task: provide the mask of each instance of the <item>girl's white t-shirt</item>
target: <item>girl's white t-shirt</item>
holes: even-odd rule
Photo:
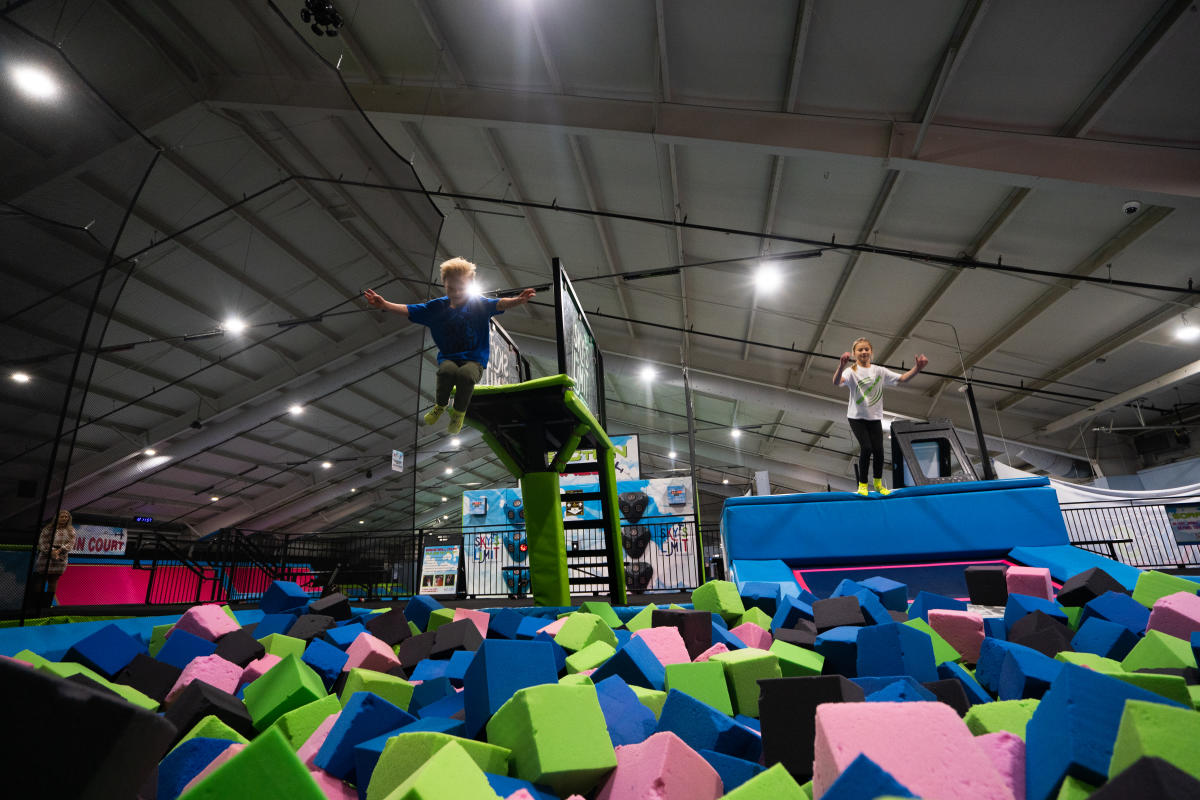
[[[849,388],[848,419],[883,420],[883,390],[885,386],[898,385],[901,375],[880,365],[873,364],[866,368],[855,366],[846,368],[843,372],[843,382]]]

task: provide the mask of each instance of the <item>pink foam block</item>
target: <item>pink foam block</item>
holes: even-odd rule
[[[386,643],[366,631],[358,635],[347,649],[347,660],[342,671],[348,671],[354,668],[363,668],[382,672],[386,672],[401,665],[395,653]]]
[[[310,769],[310,774],[319,788],[328,800],[358,800],[359,796],[357,790],[329,773],[319,768]]]
[[[1049,568],[1010,566],[1006,573],[1007,590],[1009,594],[1022,594],[1052,600],[1054,597]]]
[[[222,751],[190,781],[185,786],[179,796],[184,795],[198,783],[243,749],[246,745],[242,743],[234,742],[229,745],[226,749]]]
[[[864,754],[918,797],[929,798],[969,797],[973,800],[1015,800],[1007,784],[953,708],[943,703],[919,701],[915,702],[828,703],[817,706],[813,787],[813,797],[820,797],[860,753]]]
[[[985,636],[983,619],[980,615],[967,611],[943,609],[930,609],[928,613],[928,625],[960,653],[965,661],[972,663],[978,662],[981,647]]]
[[[457,621],[463,619],[468,619],[473,622],[478,629],[481,635],[486,638],[490,619],[489,613],[473,609],[463,608],[457,608],[454,613],[453,621]]]
[[[28,662],[15,658],[10,656],[0,655],[0,660],[5,662],[19,665],[27,667],[32,667],[33,665]]]
[[[187,664],[165,699],[168,704],[194,680],[199,680],[229,694],[235,693],[244,669],[215,654],[194,658]]]
[[[335,712],[327,717],[314,731],[297,751],[297,756],[306,767],[311,770],[318,769],[312,761],[323,744],[341,713]]]
[[[214,641],[224,635],[240,628],[237,622],[230,617],[218,604],[207,604],[192,607],[180,617],[178,621],[167,631],[168,638],[175,630],[183,630],[210,641]]]
[[[698,655],[694,660],[696,662],[706,662],[713,656],[719,653],[729,652],[729,648],[722,642],[712,646]]]
[[[249,663],[245,668],[239,681],[239,686],[250,683],[260,677],[282,660],[280,656],[270,653],[266,653],[260,658]]]
[[[773,642],[771,634],[755,623],[746,622],[728,631],[748,646],[746,647],[768,650]]]
[[[1166,634],[1180,638],[1186,641],[1190,639],[1192,633],[1200,631],[1200,595],[1178,592],[1160,598],[1153,604],[1146,630],[1156,630]]]
[[[505,800],[535,800],[535,798],[531,795],[527,789],[521,788],[512,794],[506,797]]]
[[[686,646],[678,629],[671,626],[662,626],[642,629],[634,632],[632,636],[641,638],[663,665],[679,663],[690,663],[691,659],[687,651]]]
[[[654,734],[639,744],[616,746],[617,767],[609,776],[597,795],[596,800],[643,800],[648,797],[657,800],[714,800],[724,793],[721,779],[707,761],[672,732],[663,731]]]
[[[552,637],[556,636],[559,631],[566,624],[566,617],[556,619],[556,620],[538,629],[537,633],[545,633]]]
[[[1025,800],[1025,741],[1019,736],[1007,730],[976,737],[975,741],[989,758],[1014,795],[1015,800]]]

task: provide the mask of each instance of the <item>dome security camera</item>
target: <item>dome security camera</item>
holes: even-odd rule
[[[1126,201],[1122,206],[1123,212],[1127,215],[1132,215],[1137,213],[1141,208],[1141,203],[1138,201]]]

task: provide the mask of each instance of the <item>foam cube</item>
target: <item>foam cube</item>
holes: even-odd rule
[[[315,639],[334,627],[335,621],[332,616],[311,613],[300,615],[287,632],[287,636],[309,642]]]
[[[147,648],[141,641],[127,633],[115,624],[108,624],[91,634],[75,642],[67,651],[62,660],[77,662],[89,668],[111,680],[139,654],[146,654]]]
[[[346,596],[338,591],[311,601],[308,605],[308,613],[333,617],[334,621],[349,620],[354,613]]]
[[[762,738],[736,722],[723,712],[678,690],[670,690],[667,696],[657,723],[656,731],[670,731],[695,750],[712,750],[739,758],[756,761],[762,751]]]
[[[247,685],[244,691],[245,706],[251,717],[256,728],[262,730],[268,727],[283,714],[308,704],[326,695],[325,687],[319,675],[307,664],[293,655],[283,659],[259,679]]]
[[[1035,611],[1014,621],[1008,631],[1007,640],[1013,643],[1027,646],[1049,657],[1053,657],[1064,650],[1069,650],[1073,636],[1068,626],[1061,621],[1040,611]]]
[[[1080,625],[1093,617],[1098,617],[1124,626],[1134,633],[1140,634],[1144,631],[1149,620],[1149,610],[1125,593],[1107,592],[1102,595],[1086,603],[1080,617]]]
[[[481,645],[465,674],[464,691],[465,728],[470,737],[482,730],[490,718],[517,690],[536,685],[554,683],[558,678],[550,643],[500,640],[486,640]]]
[[[403,611],[405,617],[422,631],[427,631],[430,614],[435,610],[443,608],[442,604],[433,598],[426,595],[415,595],[408,602]]]
[[[396,706],[369,692],[357,692],[349,699],[313,760],[314,765],[343,780],[352,779],[354,766],[354,746],[415,721],[414,717]]]
[[[201,737],[196,737],[180,743],[159,762],[157,773],[157,798],[164,800],[173,800],[181,794],[185,786],[219,755],[230,747],[231,743],[226,740]]]
[[[157,701],[163,702],[171,688],[176,684],[182,670],[168,663],[154,659],[144,653],[138,653],[114,678],[115,682],[129,686]]]
[[[165,699],[170,703],[193,681],[201,681],[221,691],[233,694],[237,690],[243,670],[240,666],[227,661],[214,653],[213,655],[195,658],[182,670],[179,677]]]
[[[264,645],[266,653],[277,655],[282,659],[290,655],[302,656],[307,645],[307,641],[282,634],[270,634],[258,640]]]
[[[208,716],[215,716],[222,722],[246,738],[252,738],[256,732],[250,716],[242,701],[233,695],[219,690],[201,681],[192,681],[166,710],[163,717],[174,725],[178,732],[177,740]]]
[[[937,673],[932,644],[929,636],[905,624],[895,623],[865,627],[857,636],[856,675],[911,675],[919,682],[937,680]]]
[[[885,608],[891,611],[908,612],[908,588],[906,584],[881,576],[872,576],[858,582],[858,583],[874,593]]]
[[[340,649],[345,650],[354,642],[359,635],[366,632],[365,626],[357,622],[346,622],[330,628],[321,634],[321,638]]]
[[[498,800],[498,796],[491,788],[483,771],[458,740],[446,743],[435,751],[400,784],[388,784],[394,789],[386,796],[397,800],[412,800],[453,797],[457,800]],[[373,794],[369,786],[366,800],[376,800],[383,796]]]
[[[216,644],[187,631],[177,631],[168,638],[156,656],[157,660],[171,665],[181,670],[195,658],[212,655],[216,650]]]
[[[566,666],[568,674],[573,674],[583,672],[590,672],[608,660],[615,652],[615,647],[603,641],[595,641],[578,651],[566,657]]]
[[[815,732],[815,711],[818,706],[827,703],[862,702],[865,698],[863,689],[840,675],[768,679],[760,683],[760,715],[764,761],[768,765],[782,764],[797,781],[811,780],[814,754],[813,747]]]
[[[850,626],[861,626],[869,624],[862,610],[857,596],[851,595],[847,596],[829,598],[815,601],[812,605],[814,623],[819,634],[837,627]]]
[[[610,659],[592,674],[593,681],[599,681],[611,675],[617,675],[632,686],[640,686],[647,689],[661,691],[664,685],[665,675],[663,665],[644,639],[634,636],[630,641],[618,649]]]
[[[931,609],[928,613],[928,624],[940,636],[968,663],[976,663],[979,659],[979,651],[984,638],[983,617],[970,611],[958,611],[946,609]],[[946,659],[937,659],[939,663]]]
[[[1002,606],[1007,603],[1008,591],[1006,576],[1008,565],[1004,564],[980,564],[967,566],[964,570],[964,575],[967,586],[969,599],[972,604],[990,606]]]
[[[355,638],[346,651],[347,659],[343,667],[343,672],[358,668],[373,670],[379,672],[385,672],[401,665],[391,647],[365,630]]]
[[[1143,668],[1174,667],[1184,668],[1197,666],[1195,655],[1190,646],[1189,642],[1160,632],[1151,630],[1141,639],[1121,662],[1122,668],[1132,672]]]
[[[659,662],[665,666],[669,664],[686,663],[692,660],[687,647],[678,629],[674,627],[655,627],[644,629],[634,632],[633,638],[643,640]]]
[[[952,678],[945,678],[935,681],[926,682],[920,685],[932,694],[934,699],[950,706],[962,717],[967,713],[972,704],[966,693],[962,683]]]
[[[266,614],[275,614],[307,605],[309,598],[308,593],[294,582],[282,581],[272,581],[265,592],[259,604],[259,608]]]
[[[724,795],[725,800],[804,800],[811,800],[811,797],[780,764],[775,764]]]
[[[927,615],[930,609],[935,608],[954,610],[967,610],[966,603],[957,599],[921,590],[914,599],[907,612],[910,619],[920,618],[928,623]]]
[[[1061,606],[1070,606],[1081,607],[1091,600],[1109,591],[1123,593],[1127,591],[1124,586],[1101,568],[1095,567],[1084,571],[1073,576],[1063,583],[1057,594],[1057,600]]]
[[[1009,594],[1018,594],[1053,600],[1054,594],[1049,568],[1014,566],[1009,567],[1006,573],[1006,586]]]
[[[428,656],[435,658],[448,658],[456,651],[476,651],[485,639],[474,622],[468,619],[462,619],[457,621],[449,620],[444,624],[437,627],[434,633],[434,639]]]
[[[673,627],[678,631],[684,643],[689,659],[693,660],[712,645],[712,621],[713,616],[710,612],[694,610],[655,610],[650,613],[651,626],[628,627],[632,631],[641,630],[645,627]]]
[[[745,608],[736,586],[732,582],[714,580],[705,583],[692,592],[692,605],[695,610],[713,612],[719,614],[727,620],[736,619],[745,612]]]
[[[844,626],[823,632],[816,637],[813,647],[824,659],[823,670],[825,674],[839,674],[848,677],[857,676],[857,641],[862,628],[854,626]]]
[[[293,709],[281,715],[272,723],[271,727],[278,729],[294,750],[299,750],[313,735],[316,730],[330,717],[340,713],[341,706],[333,695],[325,695],[318,699]]]
[[[1036,699],[1018,699],[975,704],[971,706],[964,717],[964,721],[970,731],[977,736],[1006,731],[1024,739],[1027,725],[1037,708],[1040,701]]]
[[[194,784],[187,792],[187,800],[215,800],[232,797],[287,798],[291,800],[327,800],[310,776],[308,771],[277,730],[268,730],[219,767]]]
[[[1157,800],[1192,800],[1200,795],[1200,781],[1162,759],[1151,757],[1144,757],[1112,778],[1104,785],[1088,796],[1090,800],[1143,800],[1148,797]]]
[[[370,633],[392,647],[412,635],[407,619],[401,609],[390,609],[383,613],[370,615],[363,624]]]
[[[722,782],[716,771],[694,750],[672,733],[664,731],[655,734],[641,743],[621,746],[616,749],[617,766],[609,776],[596,796],[596,800],[631,800],[653,796],[658,800],[715,800],[723,794]]]
[[[1083,621],[1071,642],[1071,646],[1075,651],[1089,653],[1119,661],[1125,657],[1140,640],[1139,636],[1124,625],[1095,616]]]
[[[1193,633],[1200,631],[1200,597],[1194,593],[1177,592],[1160,598],[1153,604],[1147,625],[1147,630],[1155,630],[1187,641]]]
[[[1200,712],[1184,708],[1177,708],[1161,704],[1130,700],[1124,705],[1108,771],[1109,776],[1116,775],[1144,756],[1151,756],[1163,759],[1200,780],[1200,750],[1196,746],[1200,738]]]
[[[1200,588],[1200,584],[1180,576],[1169,575],[1158,571],[1146,570],[1139,575],[1132,594],[1132,599],[1150,609],[1159,598],[1178,592],[1196,593]]]
[[[222,636],[238,629],[240,625],[226,613],[219,604],[206,604],[189,608],[179,619],[167,635],[168,640],[178,631],[185,631],[206,640],[214,642]]]
[[[873,798],[891,796],[912,797],[911,793],[892,776],[864,754],[859,753],[841,773],[822,796],[822,800],[873,800]]]
[[[719,663],[723,666],[727,683],[736,713],[752,717],[759,717],[759,692],[757,683],[759,680],[782,677],[778,656],[768,651],[750,648],[717,654],[709,660]]]
[[[594,685],[612,742],[614,746],[635,744],[646,740],[655,730],[657,723],[654,713],[640,703],[637,696],[629,686],[617,676],[611,676]]]

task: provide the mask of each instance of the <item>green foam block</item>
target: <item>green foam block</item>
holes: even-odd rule
[[[926,622],[918,617],[902,623],[907,626],[926,633],[930,638],[932,643],[935,663],[940,664],[947,662],[959,662],[963,656]]]
[[[1156,630],[1150,630],[1132,649],[1121,663],[1122,668],[1130,672],[1147,668],[1164,668],[1197,667],[1196,659],[1189,642]]]
[[[1067,775],[1061,785],[1055,800],[1084,800],[1088,797],[1095,791],[1097,787],[1073,776]]]
[[[709,660],[720,663],[723,667],[736,713],[752,717],[759,717],[758,699],[759,695],[758,680],[782,677],[778,656],[774,653],[756,648],[746,648],[713,655]]]
[[[1182,591],[1194,595],[1200,587],[1196,582],[1183,578],[1152,570],[1148,570],[1141,573],[1138,577],[1132,595],[1133,599],[1147,608],[1152,608],[1157,599]]]
[[[167,632],[173,627],[173,624],[153,626],[151,637],[148,648],[148,652],[151,657],[155,657],[165,644]]]
[[[590,686],[595,685],[590,676],[580,673],[572,673],[564,676],[558,680],[558,683],[564,685],[579,685]]]
[[[802,787],[787,771],[781,763],[777,763],[764,771],[754,776],[723,796],[724,800],[811,800],[811,795],[807,794]]]
[[[208,738],[225,740],[236,743],[248,744],[249,740],[222,721],[214,715],[209,715],[202,718],[175,746],[176,748],[192,738]]]
[[[731,582],[714,580],[706,583],[694,590],[691,595],[694,609],[718,613],[728,622],[738,619],[745,613],[745,607],[735,584]]]
[[[765,630],[769,632],[771,628],[772,617],[760,608],[756,607],[752,607],[744,612],[738,619],[735,627],[748,622],[757,625]]]
[[[508,773],[510,751],[502,746],[462,738],[438,732],[413,732],[399,734],[387,741],[370,779],[366,795],[367,800],[394,800],[396,791],[422,770],[436,754],[452,745],[463,753],[475,772],[487,772],[503,775]],[[460,797],[454,791],[440,797]]]
[[[451,622],[454,620],[454,609],[446,608],[439,608],[434,610],[430,613],[427,625],[427,632],[435,631],[442,626]]]
[[[457,800],[501,800],[489,784],[485,774],[460,744],[452,742],[442,747],[430,757],[409,777],[386,796],[386,800],[441,800],[448,797]],[[375,768],[367,793],[368,798],[377,797],[370,792],[375,785]]]
[[[112,682],[101,675],[82,665],[72,662],[47,662],[37,667],[38,670],[61,678],[67,678],[73,675],[81,674],[116,693],[129,702],[150,711],[157,711],[160,705],[158,701],[129,686]]]
[[[658,610],[657,606],[653,604],[648,604],[635,614],[625,625],[626,629],[632,632],[652,627],[652,619],[653,611]]]
[[[1036,699],[1017,699],[971,705],[964,717],[964,721],[972,734],[976,736],[1004,731],[1010,732],[1024,739],[1027,725],[1037,708],[1040,701]]]
[[[1200,739],[1200,711],[1177,708],[1158,703],[1130,700],[1125,704],[1114,745],[1108,773],[1110,777],[1120,773],[1143,755],[1161,758],[1200,780],[1200,748],[1196,747]]]
[[[822,674],[824,656],[812,650],[780,640],[775,640],[768,650],[777,656],[783,677],[812,676]]]
[[[298,750],[327,717],[340,711],[342,706],[334,695],[327,695],[280,715],[270,726],[278,729],[289,743],[293,750]]]
[[[486,726],[487,741],[512,749],[513,776],[546,786],[563,796],[573,793],[587,794],[617,765],[616,756],[594,687],[545,684],[520,689],[500,707]]]
[[[1056,660],[1085,667],[1104,674],[1114,674],[1124,672],[1119,661],[1092,653],[1067,651],[1062,651],[1054,656]]]
[[[1159,695],[1187,707],[1192,705],[1186,681],[1183,677],[1174,675],[1147,673],[1140,673],[1119,671],[1111,674],[1113,677]]]
[[[263,675],[245,687],[243,697],[246,708],[256,729],[265,730],[282,715],[326,696],[325,688],[322,680],[315,671],[295,655],[289,655],[275,665]]]
[[[325,800],[325,795],[311,777],[307,769],[278,730],[269,729],[257,737],[247,746],[204,778],[193,788],[182,796],[181,800],[227,800],[231,798],[254,798],[258,800]]]
[[[580,605],[580,612],[593,614],[600,617],[610,628],[614,629],[622,627],[622,623],[619,617],[609,603],[604,601],[586,601]]]
[[[708,661],[704,662],[688,662],[665,665],[665,690],[677,689],[731,716],[734,714],[723,665],[717,662]]]
[[[13,658],[31,664],[33,667],[38,668],[48,664],[55,663],[28,649],[24,649],[14,655]]]
[[[575,652],[581,650],[594,642],[604,642],[616,649],[617,639],[611,627],[598,615],[576,611],[568,616],[554,638],[555,643],[569,651]]]
[[[293,654],[298,658],[302,656],[307,646],[304,640],[282,634],[270,634],[257,640],[264,646],[267,653],[271,653],[283,659]]]
[[[594,641],[566,658],[565,660],[568,673],[577,673],[596,668],[608,660],[616,651],[614,647],[605,641]]]
[[[647,688],[631,684],[630,687],[634,692],[640,702],[654,713],[656,719],[660,717],[666,698],[666,692]]]
[[[363,668],[355,668],[348,671],[344,687],[339,699],[343,708],[354,693],[360,691],[369,691],[402,709],[407,710],[416,684],[393,675]]]

